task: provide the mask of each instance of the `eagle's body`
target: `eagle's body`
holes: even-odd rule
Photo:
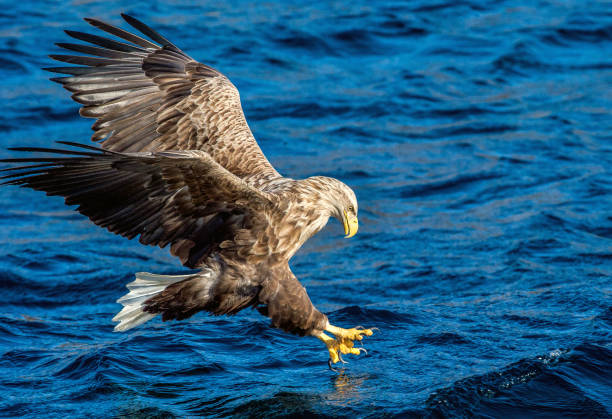
[[[141,243],[163,247],[170,245],[171,253],[179,258],[184,266],[200,270],[197,274],[170,276],[138,273],[134,282],[128,284],[130,292],[119,300],[125,307],[113,320],[120,322],[114,330],[123,331],[143,323],[158,314],[165,320],[187,318],[199,311],[221,314],[232,314],[251,306],[270,317],[274,326],[293,333],[317,336],[327,344],[332,362],[340,360],[338,352],[359,354],[352,342],[372,333],[366,329],[340,329],[329,324],[327,317],[313,306],[305,290],[290,270],[288,262],[304,243],[326,225],[329,217],[335,217],[343,223],[348,238],[357,232],[357,202],[352,189],[334,178],[318,177],[298,180],[282,177],[265,158],[246,123],[237,90],[229,80],[216,70],[195,61],[167,40],[134,18],[124,16],[127,22],[148,37],[151,41],[94,19],[85,19],[92,25],[118,37],[119,41],[79,32],[66,31],[71,36],[96,46],[63,43],[58,46],[91,56],[56,55],[51,58],[81,66],[49,69],[69,76],[53,79],[73,93],[73,99],[82,104],[81,115],[95,118],[93,140],[100,141],[102,148],[63,143],[75,147],[69,150],[24,148],[18,150],[44,153],[45,157],[28,157],[3,161],[34,163],[28,166],[10,168],[5,183],[25,186],[66,197],[66,202],[100,226],[130,239],[138,236]],[[333,339],[323,332],[332,332],[338,339]]]

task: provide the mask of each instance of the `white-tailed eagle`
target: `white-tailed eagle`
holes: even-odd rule
[[[86,44],[60,43],[59,47],[86,55],[51,55],[54,60],[77,65],[47,69],[65,76],[52,79],[70,91],[74,100],[82,104],[81,116],[94,118],[92,141],[100,142],[101,148],[64,142],[68,149],[22,147],[13,149],[37,154],[2,161],[22,164],[4,170],[4,183],[45,191],[49,195],[59,195],[97,225],[129,239],[139,237],[140,243],[164,247],[170,244],[170,251],[187,267],[200,270],[194,274],[171,276],[137,272],[135,280],[127,285],[130,292],[117,301],[125,307],[114,317],[116,331],[126,331],[160,314],[164,321],[185,319],[202,310],[216,315],[233,314],[247,307],[254,307],[272,320],[272,325],[295,334],[316,336],[326,344],[332,363],[342,360],[341,354],[360,354],[353,342],[373,333],[371,329],[358,328],[344,329],[331,325],[327,317],[313,306],[304,288],[289,269],[288,261],[308,239],[323,228],[331,216],[343,223],[346,238],[355,235],[358,229],[356,196],[349,187],[337,179],[319,176],[298,180],[282,177],[271,165],[261,151],[246,122],[237,89],[222,73],[194,60],[165,38],[133,17],[122,15],[129,25],[141,32],[143,37],[95,19],[85,19],[92,25],[117,39],[75,31],[65,32]]]

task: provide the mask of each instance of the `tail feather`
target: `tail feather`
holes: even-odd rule
[[[143,311],[143,303],[157,294],[161,292],[168,286],[174,283],[182,281],[193,276],[192,274],[184,275],[160,275],[143,272],[140,272],[135,275],[137,278],[126,286],[131,291],[116,301],[125,307],[111,320],[120,323],[114,327],[114,331],[125,331],[144,323],[156,316],[158,313],[150,313]]]

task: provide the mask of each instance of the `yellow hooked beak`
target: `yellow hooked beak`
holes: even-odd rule
[[[345,238],[349,238],[354,236],[357,233],[358,229],[358,220],[356,216],[351,216],[350,219],[346,211],[344,211],[343,223],[345,232]]]

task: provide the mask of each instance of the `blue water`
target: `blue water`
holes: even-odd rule
[[[225,72],[239,88],[247,119],[264,152],[281,173],[296,178],[325,173],[353,186],[360,202],[360,233],[351,240],[342,240],[342,227],[335,222],[305,245],[291,264],[315,304],[336,324],[374,326],[381,330],[365,340],[368,356],[353,357],[339,374],[327,370],[327,353],[319,340],[295,337],[268,327],[268,320],[250,309],[232,318],[197,315],[185,322],[165,324],[158,320],[124,334],[113,333],[111,319],[121,307],[115,303],[138,270],[165,274],[185,272],[168,252],[127,241],[94,226],[55,197],[17,188],[0,188],[0,416],[87,417],[281,416],[286,415],[352,416],[610,417],[612,406],[612,4],[593,1],[496,1],[327,2],[314,0],[289,5],[283,1],[194,4],[180,0],[154,6],[144,1],[3,2],[0,12],[0,124],[2,156],[14,156],[6,147],[24,145],[48,146],[55,140],[89,141],[91,120],[79,118],[76,103],[40,69],[54,64],[45,55],[60,51],[52,42],[68,42],[61,29],[89,30],[82,17],[96,17],[119,24],[119,12],[128,12],[152,25],[192,56]]]

